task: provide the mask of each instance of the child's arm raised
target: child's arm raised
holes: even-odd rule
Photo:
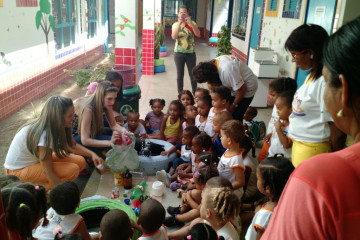
[[[233,168],[235,175],[235,181],[232,182],[233,189],[235,190],[240,188],[244,186],[245,184],[245,178],[244,171],[242,167],[236,167],[234,168]]]
[[[281,126],[282,128],[282,123],[280,122],[280,118],[274,125],[280,141],[284,148],[290,148],[292,145],[292,140],[287,137],[283,132]]]
[[[164,132],[166,127],[166,123],[168,116],[169,115],[165,115],[165,116],[162,121],[160,131],[160,139],[165,140],[165,137]]]

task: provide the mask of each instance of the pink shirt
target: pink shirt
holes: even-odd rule
[[[359,233],[358,229],[360,222],[360,142],[343,150],[333,153],[320,154],[309,159],[301,164],[292,174],[287,184],[271,219],[268,227],[262,237],[262,239],[359,239]]]

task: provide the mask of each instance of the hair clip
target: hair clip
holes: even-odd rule
[[[36,189],[38,191],[40,188],[37,184],[35,187],[35,191]]]
[[[280,153],[276,153],[274,156],[275,158],[284,157],[284,154]]]
[[[58,100],[58,96],[55,96],[54,99],[55,100],[57,101]]]
[[[53,232],[54,235],[58,234],[58,237],[61,238],[63,237],[62,230],[61,226],[60,225],[56,225],[58,226],[54,227]]]
[[[191,235],[188,235],[187,238],[187,240],[191,240]]]
[[[220,240],[221,235],[220,237],[218,234],[217,239]]]
[[[201,162],[198,164],[198,168],[202,168],[206,166],[206,163],[205,162]],[[206,158],[204,161],[207,160]]]
[[[12,180],[7,180],[6,185],[7,183],[7,185],[12,183]]]
[[[201,175],[202,174],[198,171],[197,170],[194,174],[194,177],[199,178]]]
[[[26,204],[25,203],[21,203],[19,206],[20,208],[26,206]]]

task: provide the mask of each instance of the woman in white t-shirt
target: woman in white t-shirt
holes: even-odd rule
[[[233,114],[233,118],[242,122],[244,113],[252,101],[258,86],[256,75],[251,70],[244,62],[240,61],[237,57],[229,55],[222,55],[208,62],[200,62],[193,70],[193,79],[199,83],[203,83],[207,82],[210,91],[214,88],[222,85],[228,87],[232,92],[232,98],[231,100],[232,104],[229,109]]]
[[[285,49],[291,53],[293,62],[302,70],[311,70],[303,85],[299,88],[295,94],[293,102],[293,111],[289,118],[290,123],[289,130],[289,137],[293,139],[292,156],[292,161],[295,167],[307,159],[320,153],[335,151],[342,148],[345,140],[342,133],[337,128],[334,124],[332,119],[326,109],[323,99],[325,83],[322,73],[322,67],[323,45],[329,37],[326,31],[320,26],[312,24],[304,24],[295,29],[290,35],[285,43]]]
[[[63,96],[53,96],[48,99],[39,117],[22,128],[15,136],[8,151],[4,165],[6,174],[10,174],[19,177],[22,181],[31,182],[37,184],[42,184],[46,189],[50,189],[62,181],[73,180],[78,176],[80,171],[84,169],[86,165],[85,159],[81,156],[70,154],[70,152],[92,158],[95,165],[102,164],[102,160],[95,153],[76,143],[72,136],[72,125],[74,118],[74,107],[71,99]]]

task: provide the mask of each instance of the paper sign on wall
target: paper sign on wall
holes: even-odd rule
[[[315,9],[315,17],[320,18],[324,18],[325,14],[326,6],[317,6]]]

